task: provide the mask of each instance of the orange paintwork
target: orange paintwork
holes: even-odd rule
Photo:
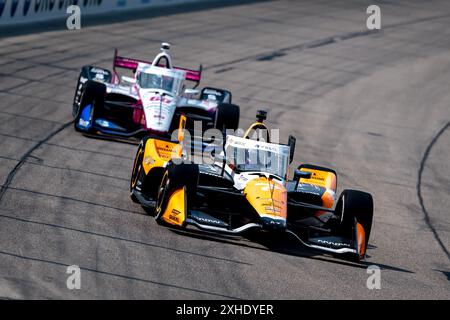
[[[315,185],[336,191],[336,176],[335,174],[331,172],[318,170],[307,168],[302,168],[301,171],[309,172],[313,173],[310,179],[303,179],[305,178],[300,179],[300,183],[311,184]]]
[[[186,210],[185,191],[184,187],[177,190],[170,196],[169,201],[167,205],[163,215],[162,214],[162,219],[166,222],[170,224],[178,226],[182,226],[186,218]]]
[[[178,136],[178,140],[180,143],[184,141],[185,135],[185,130],[187,119],[185,115],[181,115],[179,123]]]
[[[322,196],[322,202],[324,207],[328,208],[332,208],[334,205],[335,199],[334,195],[331,194],[329,190],[330,189],[326,189],[326,190]]]
[[[181,155],[182,149],[180,145],[176,143],[163,141],[163,140],[148,139],[145,146],[145,151],[144,155],[143,164],[144,170],[146,174],[154,167],[163,167],[165,163],[175,157],[180,157]]]
[[[357,230],[357,237],[358,253],[360,257],[361,258],[363,258],[365,256],[366,246],[366,237],[364,227],[359,223],[356,224]]]
[[[287,219],[287,193],[285,187],[280,183],[274,180],[270,180],[264,176],[250,181],[246,186],[244,190],[244,193],[248,202],[250,203],[260,216],[267,216]]]

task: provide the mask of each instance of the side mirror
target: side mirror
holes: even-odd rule
[[[294,176],[295,186],[295,190],[297,190],[298,186],[299,182],[300,184],[300,179],[310,179],[312,175],[312,172],[305,171],[301,171],[297,169],[296,171],[295,169]]]
[[[131,84],[136,84],[136,79],[131,77],[126,76],[122,76],[121,79],[124,82]]]
[[[290,135],[289,137],[288,144],[290,148],[290,154],[289,163],[291,164],[293,161],[295,153],[296,142],[296,138],[294,136]]]
[[[296,191],[297,189],[301,178],[302,179],[310,179],[312,175],[312,173],[311,172],[303,171],[297,169],[294,173],[294,181],[296,182],[295,189]]]
[[[184,94],[189,96],[196,95],[200,93],[200,90],[194,89],[187,88],[189,89],[185,89]]]
[[[312,173],[310,172],[298,170],[295,170],[294,175],[294,179],[295,181],[299,181],[301,179],[310,179],[312,175]]]

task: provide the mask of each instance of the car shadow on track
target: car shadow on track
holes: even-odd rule
[[[269,239],[265,233],[248,233],[242,236],[232,236],[206,232],[195,229],[187,229],[183,230],[168,228],[173,232],[179,235],[205,240],[234,245],[247,248],[268,251],[310,259],[362,269],[367,269],[367,267],[375,265],[381,269],[407,273],[413,273],[415,272],[402,268],[378,263],[370,261],[363,261],[359,263],[343,260],[341,258],[324,253],[319,251],[304,247],[287,234],[271,234]],[[374,246],[369,246],[368,250],[377,248]]]
[[[113,142],[117,142],[130,145],[135,146],[139,145],[141,139],[129,139],[112,136],[107,135],[95,134],[81,133],[81,135],[85,137],[90,139],[97,140]]]

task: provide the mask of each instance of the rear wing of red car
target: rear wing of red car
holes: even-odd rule
[[[114,72],[113,79],[114,84],[119,78],[116,68],[119,68],[131,70],[135,73],[139,63],[152,64],[152,62],[130,58],[119,56],[116,49],[114,54],[113,69]],[[176,67],[174,69],[185,71],[186,75],[186,80],[189,81],[195,82],[197,87],[201,80],[202,70],[202,66],[201,64],[198,70],[194,70]]]

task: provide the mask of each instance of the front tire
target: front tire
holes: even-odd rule
[[[187,207],[191,206],[194,202],[198,184],[199,174],[199,169],[197,165],[193,164],[179,164],[181,165],[170,164],[166,169],[163,176],[158,192],[155,210],[155,216],[158,222],[161,217],[173,192],[185,186],[187,197]]]
[[[89,80],[86,83],[84,91],[83,91],[80,103],[80,106],[76,112],[74,121],[75,129],[78,131],[82,131],[77,128],[77,123],[80,118],[84,108],[90,104],[92,105],[91,117],[91,121],[94,122],[95,120],[95,115],[97,111],[103,107],[106,91],[106,87],[104,84],[94,81]],[[93,130],[88,128],[87,133],[89,133]]]
[[[130,182],[130,196],[133,202],[138,203],[139,203],[138,199],[134,196],[133,191],[138,183],[140,177],[143,171],[143,165],[144,151],[145,151],[144,147],[144,143],[141,141],[138,148],[134,163]]]
[[[72,115],[74,119],[76,118],[79,112],[80,106],[80,97],[82,94],[83,89],[83,85],[81,82],[83,72],[80,74],[78,78],[77,85],[74,98],[72,110]]]
[[[368,193],[355,190],[344,190],[339,199],[335,211],[340,219],[340,222],[335,231],[337,235],[347,239],[351,239],[357,242],[358,250],[358,254],[352,254],[350,257],[351,260],[358,261],[364,259],[371,232],[373,216],[373,197]]]

